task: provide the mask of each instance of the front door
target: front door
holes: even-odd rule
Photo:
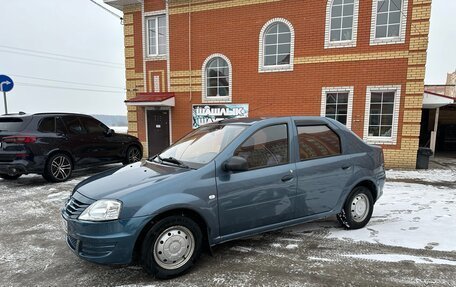
[[[294,217],[294,198],[296,194],[296,179],[294,175],[295,164],[290,162],[290,140],[288,136],[288,128],[285,123],[261,129],[254,133],[250,138],[237,148],[233,155],[245,158],[249,167],[249,171],[237,172],[224,172],[217,177],[217,185],[219,201],[219,212],[220,234],[224,236],[289,220]]]
[[[148,110],[147,113],[148,140],[149,157],[155,155],[161,152],[170,145],[169,120],[169,110]]]

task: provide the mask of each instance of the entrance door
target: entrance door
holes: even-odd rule
[[[148,110],[147,113],[148,139],[148,144],[149,156],[155,155],[161,152],[168,147],[170,142],[169,125],[169,110]]]

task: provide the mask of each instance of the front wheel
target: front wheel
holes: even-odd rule
[[[145,270],[150,274],[160,279],[166,279],[175,277],[183,274],[190,269],[201,254],[202,238],[202,232],[198,225],[192,219],[182,216],[170,216],[159,221],[150,229],[145,238],[142,245],[142,263]]]
[[[337,215],[339,222],[348,229],[358,229],[364,227],[369,222],[373,212],[373,199],[371,191],[367,188],[363,186],[355,187],[350,196],[348,197],[340,214]]]
[[[73,169],[72,161],[70,157],[63,153],[58,153],[51,156],[48,160],[45,167],[44,171],[43,176],[47,181],[52,182],[63,182],[67,180],[71,176]]]
[[[12,175],[4,174],[0,174],[0,178],[4,179],[5,180],[16,180],[20,177],[21,177],[22,174]]]

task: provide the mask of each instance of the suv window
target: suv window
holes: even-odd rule
[[[8,118],[2,117],[4,118],[0,118],[0,131],[4,131],[15,132],[21,131],[23,128],[23,120],[20,118]]]
[[[48,117],[41,120],[38,129],[38,131],[45,133],[54,133],[55,131],[55,117]]]
[[[340,140],[337,134],[333,131],[326,125],[317,125],[313,126],[297,126],[298,133],[299,147],[300,160],[306,160],[337,155],[341,154],[341,147]]]
[[[88,118],[83,117],[81,120],[88,133],[95,134],[102,134],[106,132],[107,131],[107,127],[102,123],[92,118]]]
[[[80,134],[84,134],[87,132],[86,131],[83,127],[78,117],[74,116],[66,116],[62,118],[66,126],[69,133],[78,135]]]
[[[242,157],[246,159],[248,163],[249,169],[254,169],[279,165],[284,164],[289,162],[289,151],[288,130],[286,124],[282,124],[264,128],[257,131],[238,148],[233,155]]]

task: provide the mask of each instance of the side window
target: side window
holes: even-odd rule
[[[67,116],[62,118],[70,134],[75,134],[77,135],[86,133],[86,131],[81,124],[81,123],[78,117],[72,116]]]
[[[93,134],[102,134],[107,131],[105,130],[107,129],[105,125],[98,121],[94,119],[90,118],[81,118],[81,120],[88,133]]]
[[[40,122],[38,129],[38,131],[45,133],[54,133],[55,131],[55,117],[47,117],[43,119]]]
[[[246,159],[248,163],[249,169],[254,169],[273,166],[288,163],[289,161],[289,146],[287,124],[282,124],[264,128],[256,132],[248,139],[235,151],[234,155],[242,157]]]
[[[324,157],[333,156],[341,154],[341,147],[340,140],[337,134],[325,125],[317,125],[313,126],[297,126],[298,133],[299,147],[300,161]]]

